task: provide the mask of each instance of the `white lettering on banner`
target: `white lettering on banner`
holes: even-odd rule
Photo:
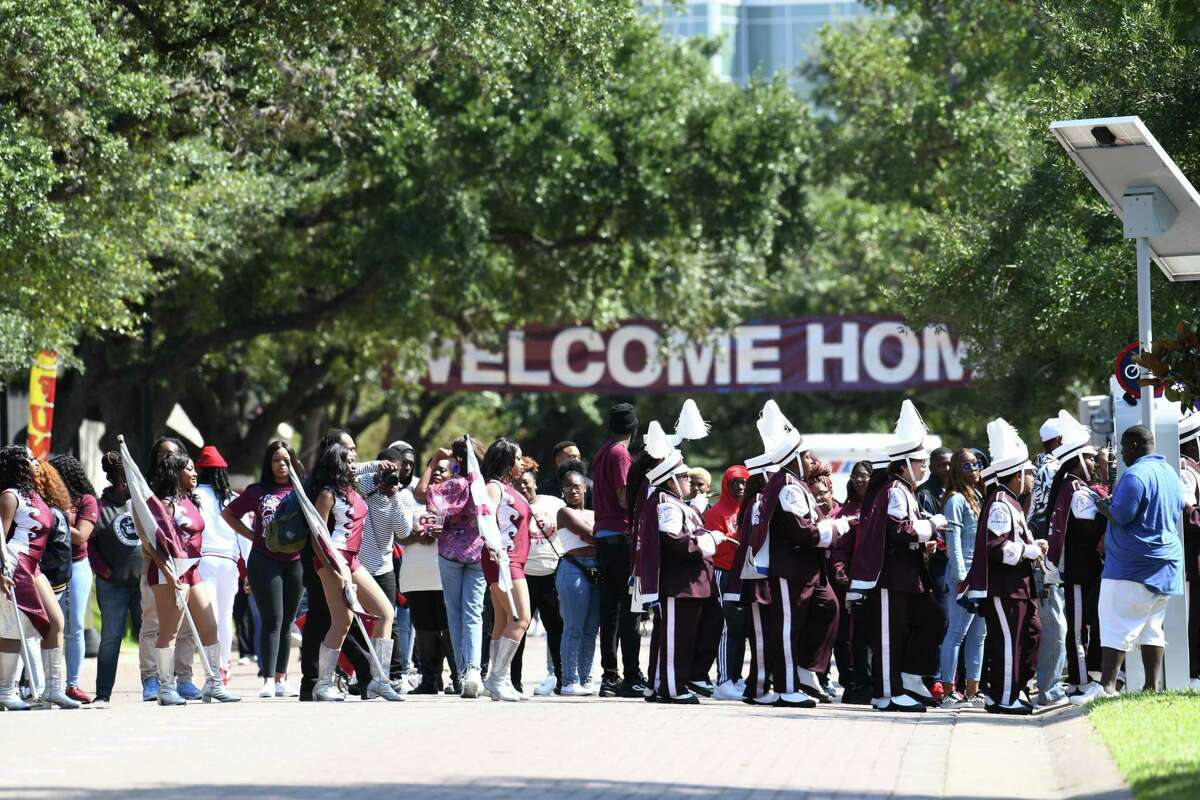
[[[671,347],[668,359],[668,385],[673,386],[703,386],[708,384],[712,374],[712,383],[719,386],[729,385],[731,378],[731,364],[728,335],[710,337],[696,344],[684,333],[676,332],[671,335]]]
[[[905,382],[912,378],[921,361],[921,352],[920,343],[914,333],[896,322],[883,322],[872,326],[867,332],[863,340],[863,359],[865,371],[870,378],[881,383],[896,384]],[[882,360],[883,344],[889,338],[896,338],[901,346],[901,356],[899,362],[893,366],[886,365]]]
[[[462,373],[462,381],[467,384],[490,385],[501,385],[505,384],[506,376],[503,367],[504,355],[481,349],[468,342],[463,342]],[[498,365],[500,369],[491,368],[491,365]]]
[[[554,337],[551,348],[551,368],[555,381],[565,386],[573,388],[585,388],[595,386],[603,378],[605,367],[604,362],[589,362],[580,370],[573,369],[570,363],[570,353],[573,345],[580,344],[590,353],[599,353],[604,351],[603,337],[590,327],[580,326],[565,328]]]
[[[510,331],[508,337],[508,357],[509,383],[513,385],[526,386],[549,386],[551,382],[549,370],[527,370],[525,362],[526,353],[525,344],[525,333],[521,331]]]
[[[841,327],[841,342],[826,342],[824,338],[825,324],[819,323],[808,323],[806,327],[807,363],[807,382],[819,385],[826,384],[825,361],[830,360],[841,361],[841,379],[846,382],[857,382],[859,378],[859,327],[857,322],[842,322]]]
[[[736,380],[738,384],[746,385],[779,383],[781,379],[781,370],[779,366],[780,353],[778,343],[781,337],[781,327],[777,325],[743,325],[736,328],[734,332],[737,365]],[[760,341],[774,341],[771,345],[756,345]],[[770,362],[774,362],[775,366],[765,366]]]
[[[948,330],[940,330],[933,326],[927,326],[923,332],[924,370],[924,379],[928,381],[937,381],[942,380],[941,368],[944,368],[944,376],[946,381],[961,381],[964,376],[963,362],[966,356],[966,343],[961,339],[957,344],[952,341]]]
[[[662,373],[663,365],[658,352],[659,334],[651,328],[640,325],[632,325],[617,329],[609,338],[607,358],[609,373],[618,384],[631,388],[643,388],[651,385],[657,381]],[[626,356],[628,346],[636,341],[645,349],[645,364],[641,371],[636,372],[629,368]]]
[[[442,340],[430,346],[428,357],[428,365],[429,381],[434,384],[446,384],[449,380],[450,371],[453,360],[454,350],[454,340]]]

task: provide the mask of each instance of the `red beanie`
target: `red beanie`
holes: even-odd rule
[[[195,463],[196,468],[228,468],[228,464],[214,445],[206,445],[202,450],[199,457]]]

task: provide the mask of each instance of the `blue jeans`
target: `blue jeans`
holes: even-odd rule
[[[1064,587],[1060,584],[1046,584],[1043,591],[1046,597],[1039,599],[1039,615],[1042,626],[1042,635],[1039,647],[1037,669],[1037,680],[1039,691],[1043,693],[1059,685],[1066,663],[1066,627]]]
[[[486,581],[480,563],[466,564],[449,560],[439,556],[439,570],[441,578],[448,622],[459,674],[464,674],[468,668],[480,668],[483,630],[483,606],[486,589]]]
[[[984,644],[986,632],[986,622],[982,615],[972,614],[957,603],[955,588],[942,584],[948,621],[947,630],[940,651],[939,679],[947,689],[954,680],[961,648],[965,665],[965,680],[975,682],[981,679]]]
[[[399,651],[400,665],[403,670],[407,671],[411,663],[413,647],[414,631],[411,620],[410,609],[406,606],[396,606],[395,611],[393,631],[399,642]]]
[[[141,626],[141,594],[139,585],[124,586],[111,583],[99,577],[95,582],[96,593],[101,617],[101,638],[98,655],[96,698],[111,699],[121,645],[127,631],[127,623],[131,622],[135,639],[139,633]]]
[[[85,655],[84,630],[85,619],[93,584],[93,573],[88,560],[85,558],[72,562],[71,575],[66,589],[59,597],[59,602],[64,618],[64,654],[66,669],[66,685],[78,687],[80,673]]]
[[[601,610],[601,587],[589,583],[584,572],[577,566],[564,559],[559,562],[555,581],[563,623],[561,649],[562,674],[560,678],[560,686],[590,682],[600,622]],[[583,566],[597,568],[597,558],[588,556],[574,557]]]

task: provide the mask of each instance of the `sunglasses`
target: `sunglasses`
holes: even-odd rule
[[[968,472],[977,471],[981,468],[978,462],[964,462],[960,464],[961,471]]]

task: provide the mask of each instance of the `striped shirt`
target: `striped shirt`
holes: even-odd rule
[[[356,465],[357,489],[367,503],[368,512],[364,525],[362,543],[358,556],[365,569],[373,575],[383,575],[393,570],[392,550],[395,540],[406,538],[410,533],[414,509],[411,493],[403,489],[389,495],[377,490],[376,483],[380,462],[375,461]]]

